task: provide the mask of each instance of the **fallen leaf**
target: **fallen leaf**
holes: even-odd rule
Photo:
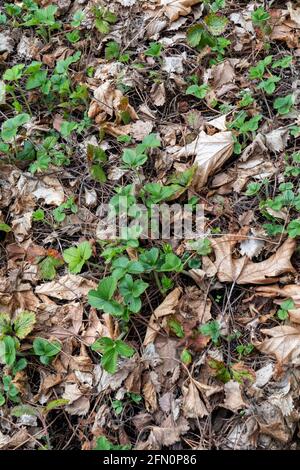
[[[112,80],[107,80],[94,90],[94,98],[91,103],[89,108],[88,115],[90,118],[94,118],[98,124],[102,123],[106,120],[107,116],[111,117],[114,115],[120,120],[121,116],[120,113],[127,111],[132,119],[137,121],[138,117],[132,106],[128,102],[128,98],[123,95],[121,91],[116,88]]]
[[[175,73],[179,74],[183,73],[183,56],[169,56],[164,58],[163,63],[162,70],[170,74],[171,73]]]
[[[208,135],[203,131],[201,131],[198,136],[193,142],[178,150],[178,148],[168,149],[175,159],[180,159],[181,157],[196,156],[194,163],[199,167],[194,176],[193,185],[196,190],[200,190],[206,183],[208,179],[217,169],[221,167],[226,160],[232,155],[233,149],[233,141],[231,132],[220,132],[213,135]]]
[[[229,380],[224,386],[225,395],[225,399],[222,405],[223,407],[235,412],[247,406],[243,399],[241,395],[240,384],[233,380]]]
[[[166,99],[166,95],[164,83],[157,84],[155,83],[152,87],[150,93],[151,98],[154,105],[158,107],[163,106],[165,103]]]
[[[68,274],[55,281],[48,282],[36,287],[35,292],[37,294],[44,294],[48,296],[63,300],[73,300],[81,298],[84,296],[86,296],[90,289],[96,289],[96,283],[81,276],[72,274]]]
[[[175,422],[170,414],[159,426],[153,426],[150,428],[151,430],[147,441],[139,443],[135,448],[137,450],[160,450],[164,446],[168,447],[174,444],[180,440],[180,436],[188,432],[189,428],[188,421],[183,417],[181,417]]]
[[[160,319],[167,315],[171,315],[175,313],[175,308],[177,305],[182,291],[180,288],[176,288],[171,292],[169,293],[160,306],[156,308],[150,318],[145,337],[144,342],[143,341],[144,346],[148,345],[149,343],[153,343],[160,329],[160,324],[159,319]]]

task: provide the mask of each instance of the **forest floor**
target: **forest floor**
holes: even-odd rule
[[[299,177],[300,173],[299,63],[300,51],[300,2],[211,0],[26,0],[0,3],[0,449],[110,450],[117,449],[299,449],[300,311],[299,265],[300,207]],[[151,222],[151,228],[162,228],[163,212],[154,223],[154,206],[165,209],[171,230],[156,237],[136,222]],[[193,234],[176,235],[175,224],[184,220],[191,222]],[[114,213],[117,219],[118,237],[113,237]]]

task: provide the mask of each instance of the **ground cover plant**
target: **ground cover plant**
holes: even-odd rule
[[[240,449],[299,449],[300,288],[299,283],[300,192],[299,101],[300,10],[293,2],[209,0],[22,0],[1,2],[0,9],[0,449],[81,450]],[[194,236],[177,232],[178,222],[190,224]],[[198,207],[202,209],[203,230],[199,236]]]

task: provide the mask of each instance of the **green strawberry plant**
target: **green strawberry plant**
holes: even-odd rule
[[[113,374],[117,371],[117,362],[119,357],[124,357],[129,358],[135,354],[135,350],[123,341],[118,339],[114,340],[108,337],[102,337],[94,342],[91,348],[94,351],[102,353],[101,364],[108,373]]]
[[[87,241],[81,243],[76,247],[71,247],[63,251],[63,257],[65,261],[68,265],[69,272],[76,274],[81,272],[83,266],[86,262],[92,255],[92,251],[90,243]]]
[[[276,314],[277,316],[280,320],[284,320],[288,319],[289,315],[289,310],[291,310],[295,309],[295,304],[293,300],[291,299],[287,299],[280,304],[280,308],[277,312]]]
[[[97,438],[95,448],[94,446],[93,450],[100,451],[107,451],[126,450],[130,450],[132,446],[128,444],[124,445],[117,445],[110,442],[106,437],[102,436]]]

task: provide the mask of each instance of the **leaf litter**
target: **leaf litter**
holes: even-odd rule
[[[124,448],[155,450],[166,449],[298,449],[300,336],[299,239],[300,233],[299,150],[299,99],[300,13],[293,3],[246,2],[185,0],[88,0],[71,2],[22,2],[0,5],[0,97],[1,119],[0,144],[0,416],[0,449],[63,449]],[[203,204],[206,238],[191,243],[186,239],[141,240],[137,244],[102,240],[111,228],[104,224],[103,204],[116,201],[121,194],[133,202],[154,203]]]

